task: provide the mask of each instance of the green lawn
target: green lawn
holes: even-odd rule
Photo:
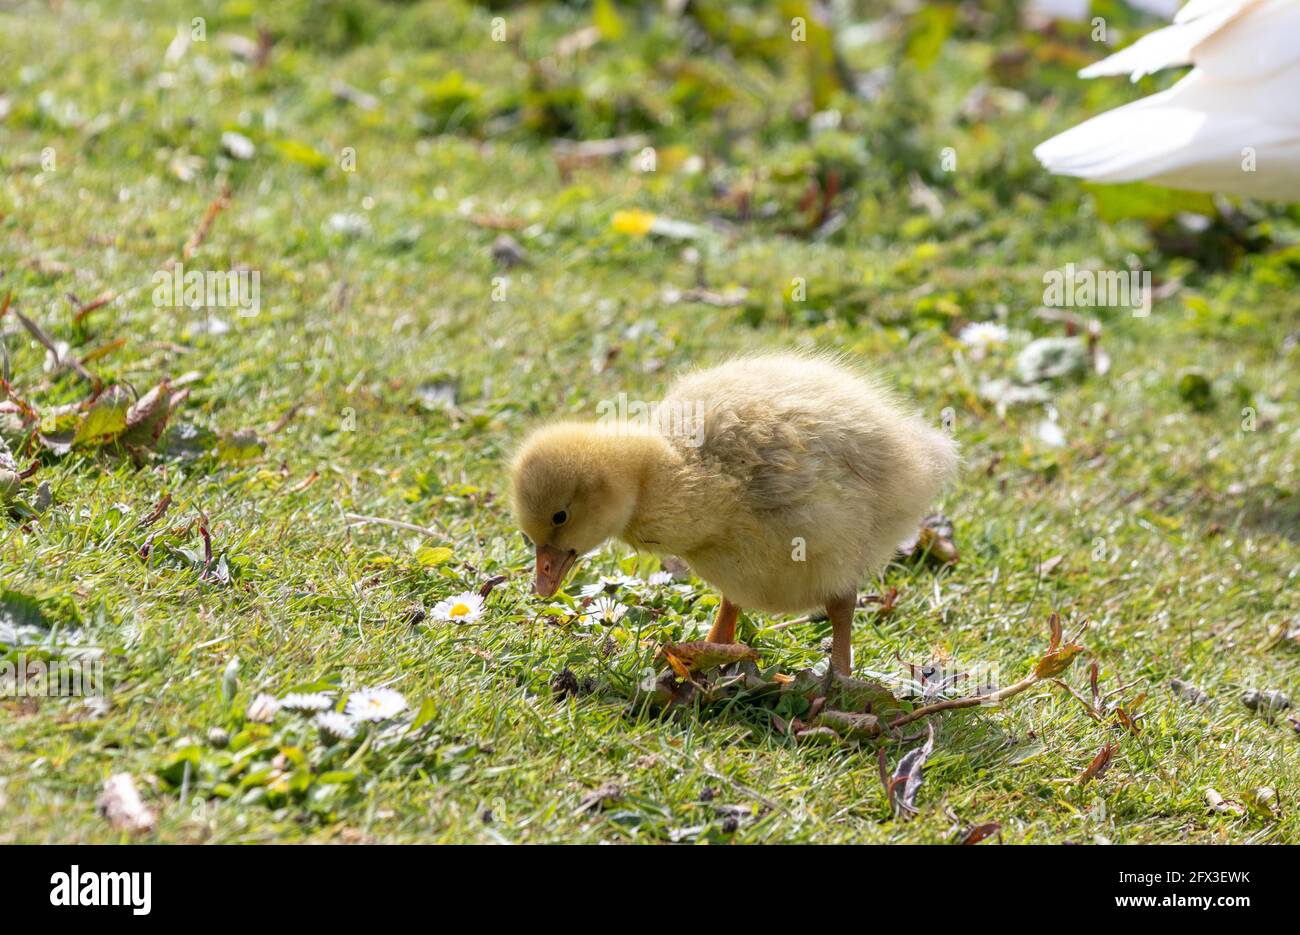
[[[1080,81],[1073,71],[1103,54],[1082,25],[1042,33],[1015,23],[1013,2],[907,15],[879,3],[839,28],[839,71],[816,24],[803,44],[788,39],[801,4],[698,3],[676,20],[655,5],[380,2],[15,3],[0,9],[0,293],[9,393],[0,432],[27,476],[0,522],[0,632],[104,649],[105,698],[0,698],[0,841],[947,842],[968,826],[999,821],[1004,842],[1300,842],[1300,736],[1284,713],[1271,721],[1240,701],[1247,688],[1300,695],[1299,570],[1300,211],[1125,188],[1097,191],[1043,174],[1030,154],[1035,142],[1169,79]],[[747,349],[836,348],[885,375],[962,443],[963,477],[938,507],[954,522],[957,565],[895,564],[863,592],[899,589],[893,615],[861,610],[854,638],[857,669],[898,678],[903,659],[997,668],[1004,683],[1021,678],[1044,651],[1052,611],[1072,630],[1086,617],[1085,653],[1063,677],[1084,698],[1094,660],[1102,691],[1145,714],[1135,735],[1049,684],[992,707],[940,714],[913,821],[894,817],[878,776],[876,742],[801,743],[774,727],[772,701],[748,697],[661,714],[628,702],[662,642],[702,637],[717,601],[708,587],[623,586],[627,615],[612,628],[584,617],[579,589],[605,575],[652,573],[659,561],[612,546],[585,563],[557,601],[530,596],[531,554],[508,515],[505,463],[527,428],[550,416],[593,417],[602,399],[655,399],[678,369]],[[1045,272],[1066,266],[1151,270],[1158,297],[1148,318],[1118,307],[1070,310],[1098,322],[1108,370],[1039,385],[1049,401],[999,408],[980,386],[1013,375],[1023,346],[1066,331],[1041,314]],[[58,441],[93,416],[77,409],[98,384],[141,395],[166,377],[174,389],[169,431],[151,449]],[[337,743],[288,710],[263,725],[246,716],[257,695],[327,689],[340,707],[354,690],[384,686],[404,694],[407,712]],[[153,277],[183,255],[185,270],[257,272],[260,309],[159,307]],[[740,631],[766,668],[791,673],[823,661],[828,623],[746,617]],[[131,773],[157,825],[133,836],[95,812],[105,779]],[[432,606],[501,574],[477,623],[435,621]],[[968,322],[1001,322],[1009,339],[981,357],[957,338]],[[597,140],[642,135],[614,158],[556,151],[555,138]],[[1155,24],[1116,2],[1102,5],[1120,43]],[[1211,812],[1205,790],[1242,804],[1271,787],[1277,807]],[[54,366],[20,312],[86,371]],[[511,268],[493,252],[504,231],[527,255]],[[1077,777],[1112,742],[1111,768],[1091,783]],[[172,42],[196,14],[205,17],[203,41]],[[919,740],[880,742],[891,766]],[[1172,678],[1199,686],[1209,703],[1180,698]],[[567,668],[579,690],[557,695],[551,684]]]

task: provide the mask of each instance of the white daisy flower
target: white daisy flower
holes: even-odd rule
[[[1009,337],[1009,330],[1004,326],[994,322],[979,322],[969,324],[962,329],[959,336],[961,342],[979,353],[983,353],[992,348],[1006,343]]]
[[[467,591],[441,601],[432,608],[431,615],[435,620],[459,623],[473,623],[481,617],[484,607],[484,600],[478,593]]]
[[[323,732],[341,740],[349,740],[355,737],[357,731],[355,723],[344,713],[332,712],[321,712],[315,717],[314,722]]]
[[[673,581],[672,573],[660,570],[653,573],[648,576],[647,583],[652,586],[665,586],[670,585]]]
[[[279,700],[280,706],[291,710],[304,711],[323,711],[332,707],[334,702],[331,696],[323,692],[313,693],[290,693]]]
[[[620,575],[614,576],[601,576],[596,583],[585,585],[579,591],[580,597],[587,598],[595,597],[607,592],[612,592],[621,587],[630,587],[640,582],[634,576]]]
[[[610,597],[600,597],[591,604],[590,612],[597,620],[608,625],[612,625],[618,622],[627,613],[627,607]]]
[[[346,713],[351,719],[360,720],[382,721],[395,716],[407,708],[407,702],[403,695],[395,690],[384,688],[363,689],[351,694],[345,708]]]
[[[245,715],[248,720],[258,723],[271,723],[280,710],[281,704],[276,698],[268,694],[263,693],[256,696],[249,706]]]

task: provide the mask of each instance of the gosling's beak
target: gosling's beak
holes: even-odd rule
[[[538,545],[536,549],[536,573],[534,589],[535,594],[545,597],[553,595],[559,588],[565,577],[577,558],[577,553],[572,550],[564,551],[549,545]]]

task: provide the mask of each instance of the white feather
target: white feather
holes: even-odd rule
[[[1050,171],[1104,182],[1149,181],[1173,187],[1288,200],[1300,199],[1300,42],[1300,0],[1193,0],[1179,14],[1174,25],[1151,34],[1126,49],[1080,73],[1085,76],[1131,72],[1135,78],[1171,65],[1190,64],[1197,66],[1171,89],[1098,116],[1037,146],[1034,153]]]
[[[1174,24],[1148,34],[1126,48],[1081,70],[1079,76],[1087,78],[1125,74],[1130,74],[1134,81],[1162,69],[1192,63],[1195,48],[1247,9],[1256,5],[1260,0],[1194,0],[1179,15]],[[1196,17],[1182,18],[1193,5],[1203,7]]]

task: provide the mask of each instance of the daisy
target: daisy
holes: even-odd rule
[[[281,703],[271,695],[263,693],[256,696],[248,708],[245,715],[248,720],[258,723],[271,723],[280,710]]]
[[[630,575],[621,574],[612,576],[601,576],[596,583],[583,586],[578,594],[583,598],[595,597],[605,592],[612,592],[620,588],[633,588],[641,583],[639,578]]]
[[[365,689],[352,693],[348,700],[345,710],[348,717],[357,720],[381,721],[395,716],[407,708],[407,702],[403,695],[395,690],[384,688]]]
[[[346,715],[339,712],[321,712],[315,717],[314,722],[323,732],[341,740],[349,740],[356,736],[356,724]]]
[[[484,600],[478,593],[467,591],[443,600],[438,603],[432,608],[431,615],[435,620],[460,623],[473,623],[481,617],[484,606]]]
[[[610,597],[601,597],[594,601],[591,606],[590,611],[596,619],[605,624],[612,625],[618,622],[627,613],[627,607]]]
[[[653,573],[648,576],[647,583],[652,586],[665,586],[670,585],[673,581],[672,573],[660,570]]]
[[[979,322],[969,324],[962,329],[958,339],[977,353],[982,354],[992,348],[1006,343],[1009,337],[1009,331],[1005,326],[992,322]]]
[[[333,700],[330,695],[323,692],[313,693],[291,693],[281,698],[279,703],[282,708],[300,711],[323,711],[333,706]]]

